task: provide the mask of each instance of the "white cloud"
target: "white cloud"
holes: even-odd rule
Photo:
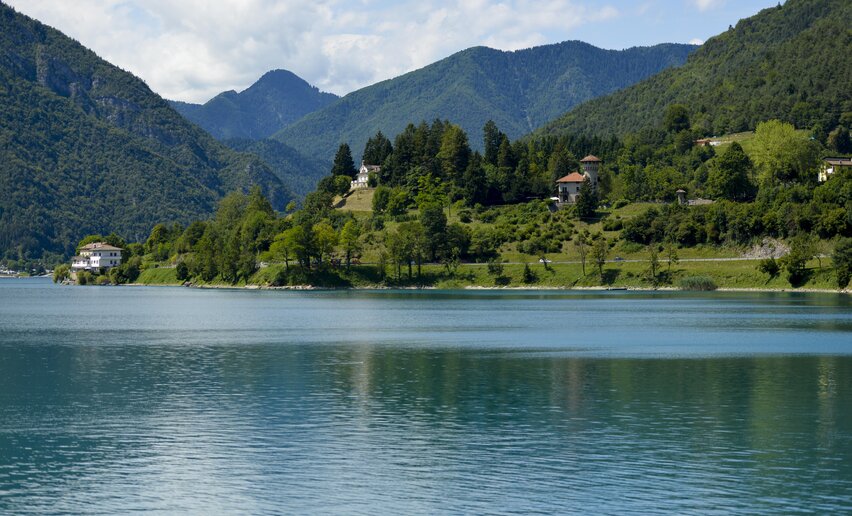
[[[694,38],[690,40],[689,39],[689,44],[696,45],[703,45],[705,41],[699,38]]]
[[[692,0],[692,3],[697,7],[699,11],[704,12],[721,6],[725,4],[726,0]]]
[[[111,62],[140,76],[158,93],[172,99],[201,102],[226,89],[244,89],[269,69],[286,68],[322,89],[340,94],[416,69],[475,44],[510,50],[571,38],[572,31],[585,24],[612,19],[620,14],[615,7],[582,0],[408,0],[402,3],[385,0],[316,0],[309,2],[301,0],[93,0],[5,0],[15,8],[67,33]],[[710,0],[697,0],[700,5]]]

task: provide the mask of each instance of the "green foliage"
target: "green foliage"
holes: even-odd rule
[[[796,132],[792,125],[775,120],[758,123],[753,142],[754,150],[752,154],[755,165],[759,171],[759,177],[762,184],[767,185],[777,182],[788,183],[796,181],[801,182],[813,182],[816,178],[816,171],[819,162],[818,158],[819,150],[816,144]]]
[[[378,131],[375,136],[370,138],[365,145],[364,151],[362,155],[363,160],[366,164],[375,165],[382,165],[388,157],[392,153],[393,149],[391,142],[381,131]]]
[[[242,92],[229,91],[221,93],[202,105],[174,101],[170,102],[171,106],[189,120],[198,125],[219,140],[224,140],[236,138],[251,140],[261,140],[291,124],[305,115],[329,105],[338,99],[336,95],[320,91],[289,71],[283,70],[272,70],[263,75],[258,81]]]
[[[827,145],[832,151],[843,154],[852,153],[852,137],[850,137],[850,131],[846,127],[841,125],[836,128],[827,135]]]
[[[852,237],[839,240],[832,255],[832,259],[836,276],[838,289],[844,289],[849,285],[852,274]]]
[[[257,157],[235,153],[183,118],[137,78],[105,62],[73,40],[0,4],[0,53],[9,59],[0,59],[0,162],[0,249],[4,254],[21,252],[25,257],[39,257],[45,250],[70,255],[82,235],[112,231],[138,239],[157,222],[187,222],[210,215],[225,192],[248,189],[251,184],[259,184],[275,206],[283,206],[292,195]]]
[[[769,257],[764,259],[759,262],[758,266],[758,270],[763,273],[768,275],[770,280],[778,276],[780,272],[780,266],[777,261],[773,257]]]
[[[77,284],[83,286],[88,285],[93,283],[95,276],[91,273],[87,271],[78,271],[76,274]]]
[[[838,124],[841,113],[852,111],[852,92],[847,71],[852,69],[852,53],[842,50],[852,47],[852,38],[847,21],[852,18],[852,4],[842,0],[789,0],[775,7],[766,9],[707,41],[693,53],[682,67],[668,69],[648,79],[610,95],[587,102],[540,129],[539,134],[560,134],[569,133],[625,135],[632,132],[661,126],[666,113],[659,107],[674,104],[686,106],[691,113],[691,128],[701,135],[723,134],[753,129],[763,120],[776,119],[791,123],[800,128],[809,128],[818,123],[828,132]]]
[[[333,155],[340,141],[347,141],[356,149],[362,149],[378,128],[386,134],[399,134],[411,120],[430,120],[450,116],[469,135],[478,134],[488,120],[493,120],[509,138],[517,138],[585,100],[623,88],[668,67],[682,64],[695,46],[668,44],[617,51],[603,50],[581,42],[566,42],[511,52],[505,52],[484,47],[468,49],[414,72],[358,90],[323,109],[310,114],[279,132],[273,137],[312,156],[327,160]],[[484,151],[483,142],[477,138],[473,144],[474,150]]]
[[[315,189],[317,182],[327,174],[330,167],[330,161],[317,159],[306,156],[295,149],[279,141],[267,138],[262,140],[234,139],[224,140],[223,143],[235,151],[251,154],[262,160],[281,181],[285,185],[296,195],[303,197]],[[291,208],[285,211],[293,211]]]
[[[186,281],[189,277],[189,268],[186,262],[182,261],[177,264],[176,269],[176,277],[178,281]]]
[[[603,237],[599,237],[594,243],[592,247],[592,253],[594,261],[598,268],[600,277],[603,281],[603,268],[606,262],[609,248],[607,241]]]
[[[656,246],[653,245],[648,247],[648,264],[646,274],[647,279],[655,286],[659,283],[660,277],[660,272],[659,255]]]
[[[352,179],[354,179],[358,171],[355,166],[349,145],[343,142],[339,147],[334,157],[331,172],[331,176],[346,176]]]
[[[361,234],[361,228],[357,221],[353,219],[346,222],[341,230],[339,240],[345,257],[345,261],[347,269],[351,267],[352,258],[356,256],[361,251],[362,247],[360,240]]]
[[[688,276],[680,279],[679,286],[681,290],[694,291],[712,291],[718,288],[712,278],[705,276]]]
[[[663,126],[665,131],[669,133],[680,133],[689,129],[690,127],[689,112],[687,106],[680,104],[674,104],[667,107],[665,112]]]
[[[755,189],[750,179],[753,167],[750,159],[738,143],[734,141],[724,153],[712,160],[706,184],[706,191],[711,197],[719,199],[726,199],[734,201],[746,201],[752,199],[755,193]]]
[[[576,214],[582,219],[586,219],[594,217],[598,206],[598,194],[596,189],[591,184],[590,180],[586,178],[581,185],[576,205]]]
[[[537,275],[530,267],[528,263],[524,265],[523,273],[522,278],[523,283],[528,284],[535,283],[538,279]]]
[[[812,242],[809,238],[802,236],[793,239],[790,243],[790,251],[779,260],[779,265],[786,273],[786,277],[791,286],[798,287],[805,283],[807,279],[808,272],[806,268],[807,261],[811,259],[815,254]]]
[[[55,267],[52,278],[54,283],[60,283],[65,281],[69,279],[70,275],[70,266],[66,264],[62,264]]]

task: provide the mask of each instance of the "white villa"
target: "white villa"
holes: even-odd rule
[[[852,158],[842,157],[825,157],[823,161],[821,168],[818,174],[818,178],[819,182],[825,182],[836,172],[841,169],[848,167],[852,167]]]
[[[97,242],[85,245],[80,250],[80,255],[76,256],[72,259],[72,264],[71,269],[75,271],[84,270],[92,270],[107,269],[121,265],[121,249],[102,242]]]
[[[561,178],[556,181],[558,190],[558,202],[563,203],[575,203],[581,187],[584,181],[588,178],[593,188],[597,188],[599,168],[602,161],[593,155],[588,155],[580,161],[582,167],[583,173],[573,172]]]
[[[362,160],[360,168],[356,176],[355,180],[351,181],[351,189],[367,188],[368,186],[370,173],[380,173],[381,167],[377,165],[367,165]]]

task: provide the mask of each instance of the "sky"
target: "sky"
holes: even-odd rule
[[[779,4],[776,0],[399,0],[2,0],[19,11],[62,31],[110,62],[141,77],[155,92],[168,99],[202,103],[225,90],[243,91],[268,70],[288,69],[322,90],[340,95],[415,70],[466,48],[482,45],[503,50],[514,50],[569,40],[582,40],[602,48],[619,49],[669,42],[698,44],[764,8]]]

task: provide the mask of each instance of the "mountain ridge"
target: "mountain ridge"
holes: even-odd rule
[[[276,133],[272,137],[316,158],[330,159],[339,144],[347,141],[355,153],[359,153],[368,138],[380,130],[386,134],[398,134],[408,123],[437,118],[450,119],[471,134],[478,134],[486,121],[492,119],[511,139],[520,136],[594,95],[610,92],[637,81],[667,67],[682,64],[695,46],[670,43],[619,51],[600,49],[584,42],[570,41],[515,51],[502,51],[480,46],[466,49],[422,68],[353,92]],[[473,141],[474,148],[482,147],[479,141]],[[513,78],[507,78],[507,70],[512,71]],[[337,128],[331,134],[326,127]]]
[[[197,124],[219,140],[234,139],[259,140],[268,137],[307,114],[326,106],[339,98],[335,94],[323,92],[288,70],[276,69],[267,72],[251,85],[242,91],[229,90],[222,92],[203,104],[198,104],[176,101],[169,101],[174,108],[189,120]]]
[[[153,93],[142,80],[104,60],[69,37],[0,3],[0,141],[0,178],[0,254],[36,257],[44,252],[71,253],[79,238],[89,233],[119,232],[135,238],[148,232],[154,221],[186,222],[212,213],[219,199],[231,190],[245,190],[257,184],[280,210],[292,196],[268,166],[254,156],[233,152],[174,111],[165,100]]]
[[[835,126],[844,115],[852,122],[852,56],[852,31],[842,21],[852,19],[852,4],[839,0],[788,0],[785,4],[763,10],[754,16],[741,20],[727,31],[711,38],[689,58],[684,66],[667,70],[616,93],[589,101],[540,128],[536,134],[575,133],[622,136],[627,133],[655,127],[662,119],[665,106],[676,103],[687,105],[692,112],[695,130],[704,134],[721,134],[753,129],[759,121],[775,118],[792,123],[801,128],[811,128],[819,124],[824,132]]]

